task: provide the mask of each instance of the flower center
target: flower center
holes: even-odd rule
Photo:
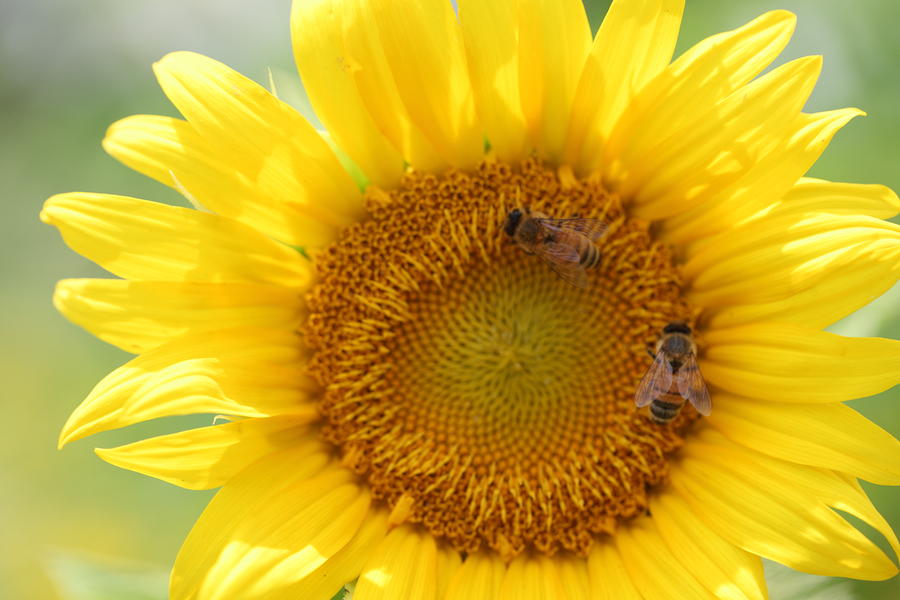
[[[652,239],[646,223],[628,217],[617,199],[596,182],[576,180],[565,167],[557,173],[532,160],[516,166],[487,162],[470,175],[452,171],[443,176],[410,174],[394,192],[371,191],[366,198],[371,219],[345,230],[341,240],[315,259],[320,281],[309,297],[308,342],[315,351],[310,370],[325,388],[321,403],[324,437],[341,448],[344,462],[367,480],[374,494],[393,509],[393,519],[415,521],[464,552],[488,546],[508,558],[530,548],[549,554],[563,549],[586,554],[596,534],[612,533],[617,522],[645,511],[647,488],[666,478],[666,455],[681,444],[681,433],[697,416],[689,407],[669,426],[656,425],[634,407],[634,389],[650,363],[646,348],[668,322],[691,319],[668,248]],[[576,216],[601,219],[609,229],[597,243],[602,260],[588,271],[589,288],[578,288],[561,279],[539,257],[522,251],[502,230],[508,211],[523,206],[557,218]]]

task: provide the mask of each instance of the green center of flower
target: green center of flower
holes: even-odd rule
[[[696,416],[689,408],[669,426],[659,427],[634,408],[634,389],[650,362],[645,349],[667,322],[690,318],[667,247],[652,241],[646,224],[627,217],[617,198],[606,193],[600,185],[549,170],[533,160],[514,167],[487,162],[474,174],[410,175],[396,191],[368,194],[369,220],[348,229],[339,242],[315,259],[321,280],[309,298],[308,342],[315,350],[311,371],[325,388],[320,407],[324,417],[323,436],[341,448],[344,462],[367,480],[375,495],[393,509],[395,519],[417,522],[465,552],[488,546],[508,558],[530,548],[549,554],[564,549],[585,554],[597,534],[613,532],[616,524],[645,510],[647,489],[666,476],[666,455],[681,444],[681,432]],[[602,260],[589,271],[589,288],[577,288],[558,277],[541,259],[522,250],[502,230],[509,210],[523,206],[560,218],[576,215],[604,220],[609,230],[598,242]]]

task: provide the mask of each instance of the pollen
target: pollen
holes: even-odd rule
[[[698,417],[689,407],[669,426],[656,425],[634,407],[634,390],[650,363],[646,350],[667,322],[693,320],[692,308],[682,299],[681,284],[668,247],[652,239],[647,223],[628,216],[618,197],[605,191],[600,182],[576,179],[568,169],[550,169],[535,159],[515,165],[487,161],[472,173],[408,174],[395,191],[369,190],[366,201],[369,219],[345,230],[340,240],[316,257],[319,282],[308,298],[307,342],[314,351],[310,370],[322,385],[323,437],[340,448],[343,463],[362,476],[396,521],[417,523],[464,553],[489,547],[507,559],[528,550],[551,555],[562,550],[586,555],[594,539],[613,532],[619,522],[646,512],[648,490],[667,478],[667,455],[681,445],[683,432]],[[579,217],[601,219],[609,227],[597,244],[601,262],[588,271],[589,286],[582,289],[564,281],[538,257],[526,253],[502,231],[507,212],[524,206],[556,218]]]

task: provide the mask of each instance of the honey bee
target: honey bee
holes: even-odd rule
[[[516,208],[508,213],[504,225],[505,232],[528,254],[536,254],[546,262],[562,279],[579,288],[587,288],[589,284],[586,269],[595,267],[600,262],[600,252],[594,242],[607,230],[603,222],[597,219],[579,218],[555,219],[548,218],[545,214],[525,208]]]
[[[650,406],[650,419],[656,423],[665,424],[673,420],[679,413],[685,402],[689,401],[701,415],[708,416],[711,411],[711,401],[709,393],[696,360],[697,348],[692,336],[691,328],[683,322],[673,322],[665,326],[660,337],[655,346],[654,361],[641,381],[636,391],[635,400],[637,407]]]

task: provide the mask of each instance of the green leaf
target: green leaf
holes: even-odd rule
[[[355,582],[350,582],[345,585],[331,600],[351,600],[355,586]]]

